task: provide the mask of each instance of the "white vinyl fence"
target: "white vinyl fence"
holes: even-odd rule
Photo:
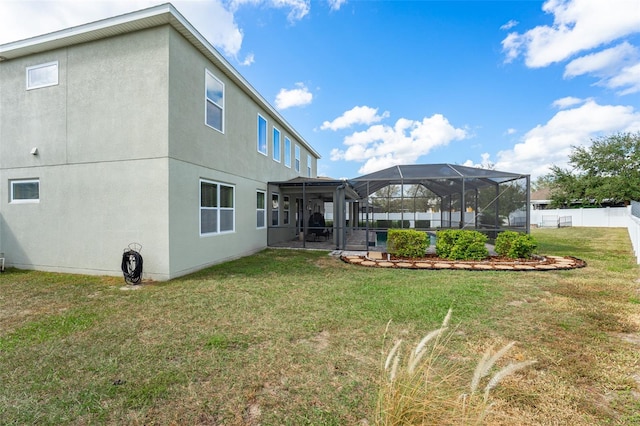
[[[591,208],[531,210],[531,225],[542,227],[577,226],[578,227],[627,227],[630,212],[628,207],[609,207],[605,208]]]
[[[541,227],[561,227],[566,226],[589,227],[618,227],[627,228],[636,258],[637,263],[640,264],[640,202],[632,202],[630,206],[624,207],[591,208],[567,209],[531,210],[531,225]]]
[[[632,244],[634,252],[636,256],[637,263],[640,264],[640,203],[636,202],[632,202],[628,209],[629,211],[628,219],[628,223],[627,227]]]

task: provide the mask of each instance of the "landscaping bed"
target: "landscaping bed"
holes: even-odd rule
[[[429,269],[433,270],[444,269],[453,269],[483,271],[489,270],[500,271],[533,271],[556,270],[582,268],[586,266],[586,261],[570,256],[534,256],[529,259],[516,259],[500,256],[490,256],[486,259],[481,261],[467,260],[450,260],[441,258],[434,254],[429,254],[419,258],[403,258],[380,252],[368,252],[362,255],[347,254],[340,257],[345,262],[362,266],[373,267],[413,269]]]

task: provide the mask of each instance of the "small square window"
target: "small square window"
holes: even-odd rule
[[[58,84],[58,61],[27,67],[26,72],[26,86],[27,90],[51,86]]]
[[[39,203],[39,179],[29,179],[27,180],[16,180],[10,181],[10,203]]]

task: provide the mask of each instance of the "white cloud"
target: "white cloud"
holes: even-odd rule
[[[630,106],[600,105],[592,100],[588,100],[578,107],[560,111],[545,124],[537,126],[526,133],[520,142],[511,149],[502,151],[497,154],[496,169],[500,170],[526,173],[531,174],[534,179],[539,176],[548,173],[550,165],[566,166],[572,146],[588,146],[593,138],[619,132],[633,132],[640,131],[640,111],[636,111]]]
[[[508,135],[512,135],[516,133],[517,133],[517,129],[513,128],[509,128],[508,130],[507,128],[506,134]]]
[[[345,2],[346,4],[346,0],[328,0],[329,6],[330,6],[330,10],[334,11],[338,11]]]
[[[505,24],[500,27],[501,30],[508,30],[518,25],[519,23],[518,21],[514,20],[510,20]]]
[[[413,164],[422,156],[427,154],[433,149],[439,146],[444,146],[455,140],[465,139],[469,136],[464,129],[456,128],[450,124],[446,118],[440,114],[436,114],[421,121],[416,121],[402,118],[396,121],[393,127],[379,124],[371,126],[366,131],[356,132],[344,139],[347,150],[335,149],[331,150],[331,160],[336,161],[341,160],[361,162],[365,163],[358,171],[363,174],[400,164]]]
[[[313,95],[303,83],[296,83],[296,88],[292,89],[281,89],[277,95],[275,101],[275,105],[277,109],[282,110],[292,107],[303,106],[310,104],[313,98]]]
[[[640,92],[640,63],[639,63],[632,66],[623,68],[619,74],[609,79],[606,83],[607,86],[614,89],[621,88],[625,88],[618,93],[622,95],[630,94]]]
[[[284,9],[290,9],[287,17],[290,23],[294,23],[305,17],[310,11],[311,5],[309,0],[231,0],[229,3],[231,9],[235,11],[239,7],[243,5],[262,5],[273,8]]]
[[[525,57],[525,62],[530,67],[544,67],[556,62],[563,61],[579,52],[599,47],[623,37],[640,31],[640,3],[636,0],[618,0],[614,2],[585,0],[547,0],[543,6],[543,10],[554,16],[553,25],[549,26],[544,25],[536,27],[524,33],[511,33],[502,41],[503,49],[507,55],[507,59],[514,59],[522,53]]]
[[[565,68],[565,77],[572,77],[584,74],[591,74],[601,78],[597,84],[614,90],[619,90],[620,95],[635,93],[640,91],[640,50],[626,41],[616,46],[596,53],[583,56],[572,61]]]
[[[323,130],[329,129],[334,131],[360,124],[368,125],[379,122],[385,118],[389,117],[389,112],[385,111],[382,115],[378,115],[378,109],[365,106],[357,106],[345,112],[339,117],[330,122],[325,120],[320,128]]]
[[[638,58],[638,49],[625,41],[617,46],[577,58],[566,65],[564,77],[573,77],[589,73],[607,72],[612,68],[619,68],[619,65],[634,59]]]
[[[570,96],[558,99],[553,102],[553,106],[559,108],[559,109],[563,109],[583,103],[585,100],[578,98]]]
[[[253,53],[247,54],[245,58],[240,64],[244,66],[248,66],[254,63],[255,62],[255,58]]]
[[[545,67],[554,63],[566,61],[583,52],[592,52],[574,59],[566,65],[564,76],[568,78],[585,74],[591,74],[600,79],[598,85],[617,90],[620,95],[640,92],[640,84],[637,78],[637,67],[640,63],[638,49],[626,40],[614,47],[606,46],[628,36],[640,32],[640,0],[616,0],[612,2],[592,0],[547,0],[542,7],[545,12],[553,16],[554,20],[552,25],[541,25],[522,33],[512,32],[502,41],[507,63],[523,55],[527,66],[532,68]]]
[[[461,165],[468,167],[491,169],[495,166],[494,165],[490,160],[490,154],[488,153],[484,153],[482,154],[481,155],[481,162],[479,163],[475,163],[471,160],[467,160]]]

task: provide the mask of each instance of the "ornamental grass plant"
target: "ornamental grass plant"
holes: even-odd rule
[[[399,338],[388,352],[382,367],[376,411],[375,424],[379,426],[423,425],[481,425],[492,412],[491,392],[501,381],[520,370],[532,365],[537,361],[531,360],[512,362],[500,369],[494,368],[516,343],[510,342],[495,352],[493,346],[489,347],[477,364],[472,375],[465,368],[465,364],[451,354],[446,348],[453,335],[449,325],[452,312],[450,308],[440,327],[426,334],[408,353],[404,353],[403,341]],[[388,331],[388,323],[385,338]]]

